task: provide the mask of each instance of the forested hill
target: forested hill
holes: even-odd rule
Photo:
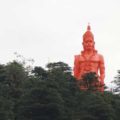
[[[90,91],[92,90],[84,91],[80,91],[79,87],[76,85],[76,81],[75,79],[71,74],[71,68],[65,63],[61,62],[53,63],[49,63],[46,67],[46,69],[41,68],[43,67],[37,66],[35,67],[30,71],[22,64],[18,62],[14,61],[4,65],[0,64],[0,120],[119,120],[120,118],[120,96],[107,91],[103,93],[96,92]]]

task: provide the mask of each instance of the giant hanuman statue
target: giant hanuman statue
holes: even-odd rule
[[[87,30],[84,34],[83,37],[83,41],[82,46],[83,44],[83,51],[81,51],[81,54],[77,55],[75,55],[74,64],[74,75],[78,82],[79,81],[80,81],[82,76],[87,73],[93,72],[96,73],[97,77],[98,76],[99,83],[100,85],[104,85],[105,70],[104,63],[104,59],[102,55],[97,53],[96,49],[95,51],[95,46],[94,37],[91,31],[90,25],[88,25]],[[104,90],[104,86],[102,86],[99,90],[99,91],[103,92]],[[80,88],[82,88],[81,86]]]

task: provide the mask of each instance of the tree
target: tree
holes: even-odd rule
[[[98,79],[98,74],[97,76],[95,72],[90,72],[88,73],[83,74],[81,80],[78,81],[78,86],[79,84],[80,88],[82,88],[86,90],[95,91],[99,91],[101,87],[105,86],[103,85],[101,85]]]
[[[57,89],[58,91],[61,95],[64,101],[64,112],[65,110],[64,119],[67,120],[72,120],[73,109],[74,103],[74,98],[75,90],[77,89],[76,87],[75,78],[72,76],[71,71],[71,67],[69,67],[69,65],[65,63],[61,62],[56,63],[48,64],[48,81],[53,80],[56,84],[58,86]]]
[[[47,70],[43,69],[42,67],[38,66],[35,67],[32,72],[34,74],[28,74],[25,67],[20,63],[19,63],[15,61],[11,62],[6,65],[0,65],[0,119],[3,120],[102,120],[118,120],[120,117],[119,110],[120,112],[120,96],[118,95],[113,94],[106,91],[103,93],[98,92],[94,92],[97,88],[93,89],[93,82],[98,81],[97,77],[95,73],[90,73],[84,76],[83,79],[86,83],[87,88],[89,89],[87,91],[83,91],[78,88],[80,87],[77,87],[75,78],[72,76],[71,72],[71,68],[65,63],[52,63],[52,66]]]
[[[118,93],[116,94],[120,93],[120,69],[119,71],[118,69],[117,74],[114,79],[114,81],[111,81],[116,85],[114,89],[114,93]]]
[[[9,92],[10,94],[10,90],[11,90],[6,79],[6,66],[4,65],[0,65],[0,119],[3,120],[13,120],[14,118],[14,112],[13,111],[14,103],[11,98]]]
[[[60,94],[55,87],[50,86],[48,82],[39,79],[33,80],[35,79],[30,79],[24,83],[24,93],[21,97],[19,101],[17,120],[50,120],[62,120],[63,112],[64,112],[63,108],[64,108],[63,104],[63,100]],[[29,87],[29,90],[27,89],[29,85],[31,85],[32,82],[32,87]]]
[[[41,78],[39,79],[43,79],[47,78],[47,71],[45,70],[41,67],[36,66],[32,71],[32,74],[33,72],[35,76]]]
[[[56,63],[51,63],[47,64],[47,66],[45,67],[47,67],[49,71],[57,70],[61,71],[60,70],[63,72],[72,74],[71,73],[71,67],[67,66],[69,65],[63,62],[54,62]]]
[[[13,108],[12,111],[14,114],[14,119],[16,120],[16,116],[17,112],[16,114],[19,99],[23,93],[23,90],[21,88],[23,81],[25,81],[27,79],[28,75],[24,67],[22,66],[24,65],[15,61],[12,62],[9,62],[5,67],[6,73],[5,71],[6,76],[6,80],[5,78],[6,84],[7,84],[9,89],[8,93],[9,95],[9,99],[12,100],[13,104]]]
[[[97,94],[97,92],[93,93],[92,91],[79,91],[81,92],[77,92],[76,97],[75,95],[76,101],[74,111],[74,116],[76,120],[78,119],[83,120],[115,120],[116,116],[115,111],[111,103],[112,99],[106,94],[104,95],[98,92]]]

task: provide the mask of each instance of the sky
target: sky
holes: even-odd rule
[[[74,60],[74,55],[79,54],[82,49],[82,37],[87,27],[89,22],[91,26],[91,30],[94,35],[95,43],[95,47],[98,52],[104,56],[106,72],[105,83],[111,86],[110,82],[112,81],[117,74],[117,70],[120,69],[120,36],[120,0],[0,0],[0,64],[5,64],[17,58],[14,53],[17,53],[23,56],[27,59],[31,58],[35,61],[33,65],[36,66],[40,66],[45,67],[47,63],[52,62],[56,62],[61,61],[66,63],[73,68]]]

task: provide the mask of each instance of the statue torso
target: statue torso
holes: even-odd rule
[[[96,52],[95,52],[92,54],[88,56],[89,55],[84,54],[84,53],[83,51],[81,55],[78,55],[79,69],[79,76],[80,76],[85,73],[90,72],[96,72],[96,74],[98,74],[98,70],[100,61],[101,59],[100,55]]]

